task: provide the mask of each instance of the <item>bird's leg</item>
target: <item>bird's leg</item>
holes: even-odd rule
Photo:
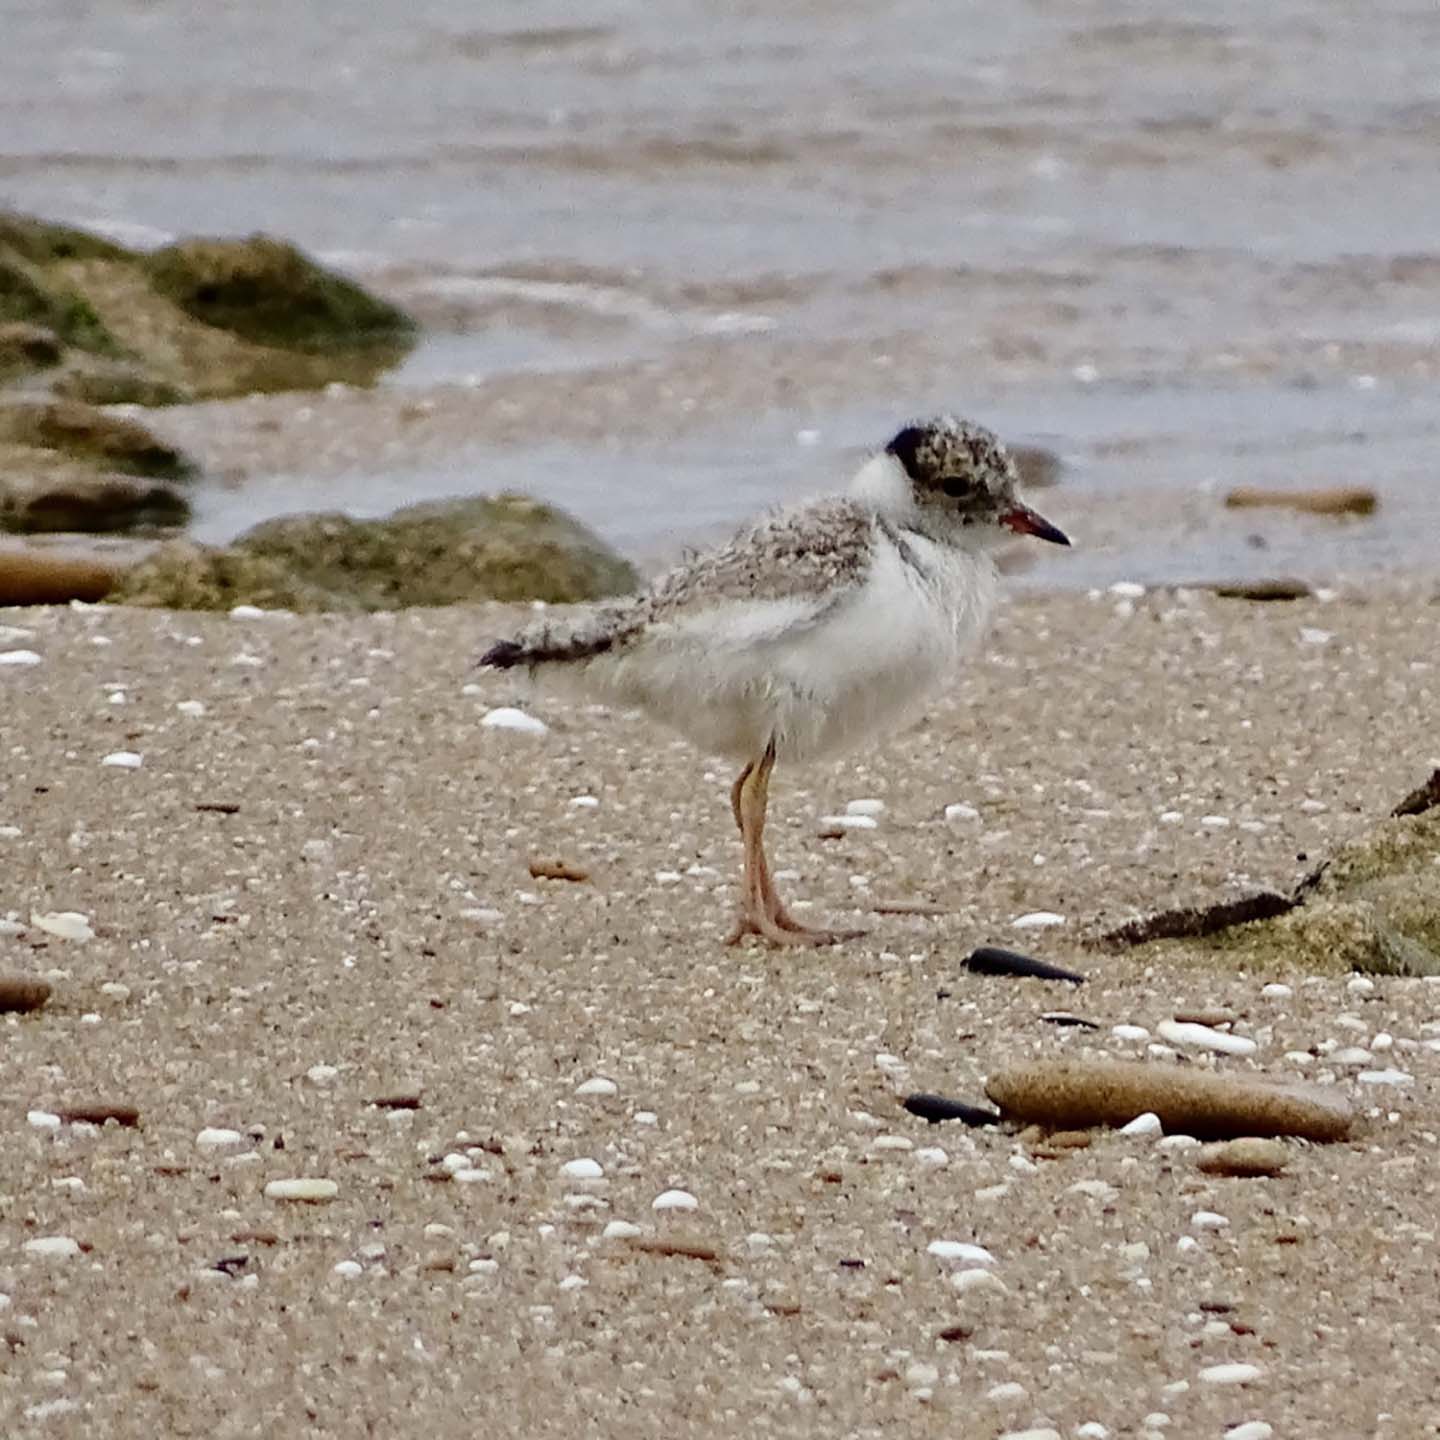
[[[768,801],[768,781],[775,762],[775,748],[772,740],[760,761],[748,764],[732,788],[732,808],[744,843],[744,866],[740,915],[727,943],[736,944],[746,935],[755,934],[775,945],[827,945],[864,932],[838,932],[811,928],[795,920],[786,910],[774,887],[763,846],[763,833]]]

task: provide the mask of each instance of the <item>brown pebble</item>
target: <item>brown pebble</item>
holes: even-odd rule
[[[715,1264],[718,1259],[718,1252],[714,1246],[704,1241],[669,1237],[671,1238],[638,1238],[630,1241],[630,1248],[639,1252],[658,1256],[688,1258]]]
[[[43,1006],[51,994],[51,986],[44,981],[18,977],[0,977],[0,1012],[27,1012],[36,1010]]]
[[[1271,490],[1258,487],[1236,487],[1225,495],[1226,508],[1286,508],[1308,513],[1330,515],[1371,515],[1378,508],[1378,498],[1374,490],[1358,486],[1343,486],[1330,488],[1299,490]]]
[[[280,1237],[274,1231],[247,1229],[232,1233],[229,1237],[232,1243],[241,1244],[258,1244],[268,1246],[278,1245]]]
[[[1290,1155],[1284,1145],[1275,1140],[1255,1137],[1242,1137],[1206,1148],[1197,1162],[1199,1170],[1208,1174],[1248,1178],[1277,1175],[1285,1168]]]
[[[1223,582],[1209,586],[1218,597],[1264,602],[1291,601],[1309,597],[1313,593],[1310,586],[1302,580],[1287,578],[1275,578],[1250,581]]]
[[[55,1112],[66,1123],[85,1123],[102,1126],[108,1121],[113,1120],[122,1127],[132,1128],[138,1126],[140,1113],[137,1107],[126,1104],[110,1104],[97,1102],[65,1107],[58,1107]]]
[[[113,589],[119,575],[119,567],[99,557],[35,548],[16,548],[6,545],[0,548],[0,606],[57,605],[76,600],[92,603],[99,601]]]
[[[1228,1026],[1234,1023],[1237,1017],[1234,1012],[1220,1008],[1203,1008],[1190,1010],[1178,1010],[1173,1017],[1176,1022],[1198,1024],[1213,1028]]]
[[[416,1092],[376,1097],[369,1102],[371,1106],[385,1110],[418,1110],[422,1104],[422,1097],[420,1093]]]
[[[529,861],[529,874],[534,878],[565,881],[577,883],[588,882],[590,878],[589,871],[562,860],[536,858]]]
[[[1065,1129],[1077,1129],[1096,1125],[1121,1126],[1148,1110],[1158,1115],[1167,1133],[1218,1139],[1245,1136],[1295,1135],[1318,1141],[1342,1140],[1348,1133],[1354,1116],[1348,1101],[1328,1089],[1300,1083],[1274,1083],[1178,1066],[1133,1062],[1072,1059],[1035,1061],[1003,1068],[988,1078],[986,1093],[1010,1119]]]
[[[1079,1130],[1056,1131],[1046,1138],[1045,1143],[1052,1148],[1059,1150],[1070,1150],[1088,1148],[1092,1142],[1092,1137],[1088,1132]]]

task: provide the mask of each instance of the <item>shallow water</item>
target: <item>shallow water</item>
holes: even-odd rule
[[[1047,505],[1097,541],[1087,556],[1047,557],[1043,576],[1080,580],[1435,567],[1440,296],[1440,10],[1431,3],[1217,3],[1184,20],[1158,2],[958,7],[943,0],[726,8],[680,0],[663,7],[599,0],[577,24],[572,6],[380,0],[361,9],[303,0],[253,0],[233,8],[115,0],[50,5],[0,0],[0,202],[158,242],[170,233],[279,231],[347,266],[416,310],[430,337],[389,384],[415,390],[536,373],[703,359],[695,423],[681,426],[634,395],[612,415],[609,446],[563,438],[563,417],[536,412],[533,441],[495,452],[482,424],[448,460],[384,458],[311,476],[305,496],[365,511],[470,486],[497,468],[577,509],[631,548],[661,551],[774,498],[833,483],[855,448],[880,441],[904,414],[942,405],[980,415],[1008,435],[1048,440],[1074,464]],[[1376,521],[1340,526],[1222,513],[1217,498],[1231,483],[1328,484],[1376,483],[1384,500]],[[291,503],[309,462],[302,448],[293,469],[202,496],[202,529],[220,534]],[[757,397],[744,376],[760,367],[784,374]]]

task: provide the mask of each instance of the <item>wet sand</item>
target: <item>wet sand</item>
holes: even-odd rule
[[[730,774],[639,718],[538,695],[470,669],[474,654],[513,617],[486,609],[301,620],[87,610],[0,612],[0,650],[32,649],[41,663],[0,668],[0,972],[48,977],[55,995],[39,1014],[4,1019],[0,1195],[0,1432],[66,1437],[184,1435],[999,1435],[1022,1430],[1204,1438],[1259,1420],[1280,1436],[1419,1436],[1440,1428],[1435,1201],[1440,986],[1418,981],[1228,972],[1178,956],[1094,955],[1081,937],[1148,908],[1291,879],[1440,765],[1435,595],[1418,585],[1263,607],[1208,598],[1028,596],[1009,605],[983,658],[918,728],[863,756],[777,778],[772,851],[792,897],[872,934],[813,956],[723,949],[739,856],[724,800]],[[1012,1133],[925,1126],[897,1104],[912,1089],[981,1099],[984,1077],[1011,1058],[1092,1053],[1145,1057],[1146,1043],[1109,1032],[1219,1005],[1259,1054],[1195,1064],[1333,1079],[1364,1117],[1352,1142],[1291,1150],[1280,1178],[1236,1181],[1199,1173],[1192,1152],[1110,1135],[1052,1159]],[[969,975],[959,961],[981,942],[1016,943],[1092,977],[1079,989]],[[135,1104],[139,1129],[51,1127],[26,1115],[93,1100]],[[1004,1289],[962,1281],[926,1247],[940,1238],[985,1246]],[[1330,1043],[1365,1048],[1408,1083],[1362,1084],[1354,1066],[1286,1058]],[[821,819],[859,798],[885,802],[875,829],[820,840]],[[337,1198],[314,1206],[266,1198],[270,1180],[333,1179]],[[479,726],[490,707],[519,703],[550,726],[540,737]],[[36,929],[32,911],[84,913],[97,934],[84,945]],[[585,884],[531,878],[531,859],[561,859],[590,872]],[[687,1255],[601,1234],[617,1219]],[[50,1259],[25,1242],[66,1235],[82,1253]],[[939,917],[875,913],[895,899],[939,905]],[[1202,1377],[1222,1363],[1259,1367],[1246,1384]],[[1043,1022],[1059,1008],[1099,1022],[1092,1032]],[[1027,933],[1012,922],[1044,909],[1067,923]],[[672,1188],[695,1196],[694,1211],[651,1209]],[[208,1150],[196,1138],[208,1127],[239,1132]],[[383,1110],[369,1102],[405,1094],[420,1108]],[[600,1179],[561,1173],[588,1157]],[[599,1076],[615,1093],[576,1095]]]

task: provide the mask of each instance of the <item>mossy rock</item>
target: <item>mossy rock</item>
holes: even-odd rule
[[[58,400],[48,402],[0,405],[0,443],[51,452],[103,470],[160,479],[183,480],[195,474],[195,466],[180,452],[137,423],[76,401]]]
[[[64,346],[55,332],[44,326],[21,320],[0,323],[0,383],[24,374],[55,368],[60,364],[64,353]]]
[[[402,311],[317,263],[289,243],[259,233],[243,240],[189,239],[162,249],[144,259],[145,271],[156,290],[201,323],[234,334],[254,344],[301,351],[350,349],[410,343],[416,328]]]
[[[0,212],[0,250],[7,250],[33,266],[45,267],[61,260],[81,259],[139,259],[138,254],[104,238],[78,228],[47,221],[13,212]]]
[[[86,298],[12,252],[8,252],[0,241],[0,322],[42,327],[52,332],[67,345],[99,354],[117,355],[122,348]]]
[[[20,534],[71,532],[94,534],[172,529],[187,523],[191,508],[184,494],[164,481],[93,472],[60,461],[46,472],[0,480],[0,530]]]
[[[117,602],[187,609],[227,609],[238,602],[303,611],[326,610],[372,611],[490,600],[576,602],[627,593],[639,584],[635,570],[582,524],[562,512],[520,496],[506,495],[409,506],[381,520],[358,521],[339,514],[312,514],[276,519],[256,527],[223,551],[168,545],[124,578],[112,597]]]

